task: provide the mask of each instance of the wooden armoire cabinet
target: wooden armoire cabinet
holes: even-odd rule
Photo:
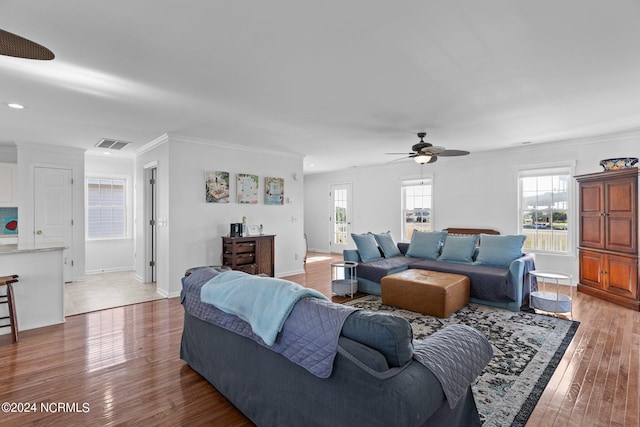
[[[640,310],[640,294],[638,290],[638,178],[638,168],[628,168],[577,176],[579,192],[579,276],[578,291],[636,310]]]
[[[251,274],[263,274],[274,277],[274,235],[263,235],[259,236],[230,238],[231,237],[222,237],[223,243],[223,265],[232,269],[242,271]]]

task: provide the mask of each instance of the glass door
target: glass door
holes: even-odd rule
[[[351,224],[351,217],[352,213],[351,202],[351,183],[337,184],[330,186],[330,211],[329,218],[331,225],[330,252],[335,253],[340,253],[349,246],[349,236],[352,231]]]

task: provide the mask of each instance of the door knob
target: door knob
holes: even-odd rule
[[[42,234],[42,230],[37,230],[36,233],[37,235],[41,235]]]

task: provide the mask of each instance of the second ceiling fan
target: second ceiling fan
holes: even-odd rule
[[[426,132],[421,132],[416,135],[420,138],[420,142],[413,145],[411,153],[385,153],[391,155],[407,155],[407,158],[413,158],[417,163],[424,164],[436,162],[439,156],[448,157],[468,155],[469,151],[459,150],[449,150],[439,146],[434,146],[430,143],[424,141],[424,137],[426,136]]]

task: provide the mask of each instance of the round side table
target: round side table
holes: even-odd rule
[[[551,313],[570,313],[571,319],[573,319],[572,314],[572,290],[571,281],[572,277],[570,274],[548,271],[542,271],[535,270],[528,272],[531,276],[535,277],[544,283],[548,281],[555,281],[555,292],[547,291],[545,286],[542,291],[531,292],[531,278],[529,279],[530,301],[530,307],[536,309]],[[561,294],[559,289],[561,285],[569,286],[569,295]]]
[[[335,295],[345,296],[349,294],[352,299],[354,293],[357,292],[358,286],[356,269],[358,262],[348,261],[343,262],[337,262],[331,263],[331,267],[332,293]]]

